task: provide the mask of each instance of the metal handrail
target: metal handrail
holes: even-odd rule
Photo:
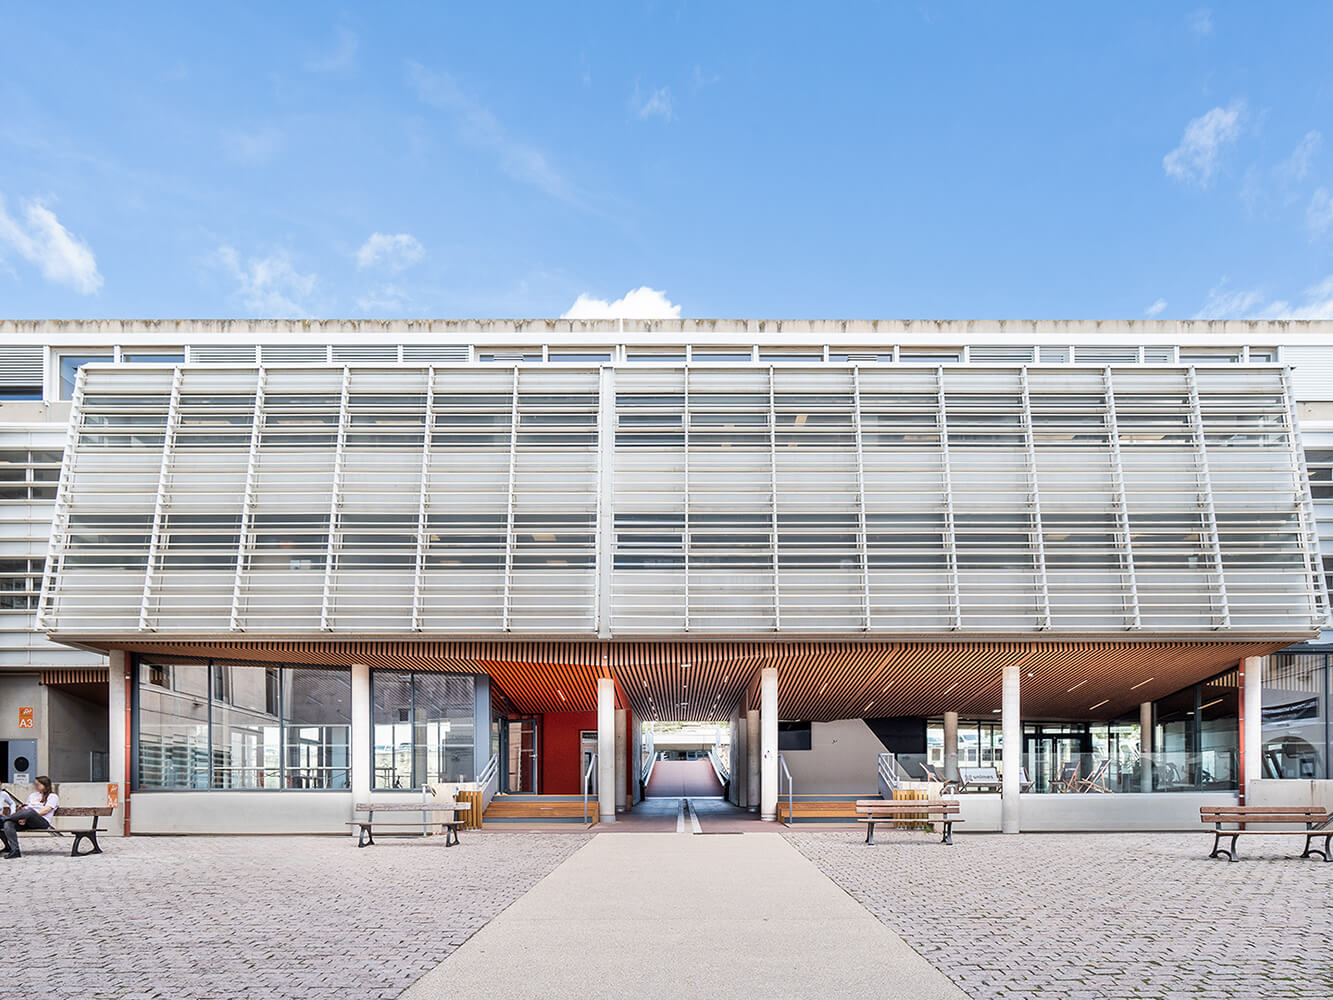
[[[481,806],[482,810],[486,809],[498,791],[498,771],[499,761],[498,754],[493,754],[478,775],[476,780],[480,788],[482,797]]]
[[[899,785],[898,768],[895,754],[887,752],[878,755],[877,766],[878,789],[882,798],[892,799]]]
[[[779,778],[778,783],[779,789],[779,797],[781,794],[781,788],[782,776],[785,774],[787,781],[787,791],[789,803],[788,813],[786,825],[790,827],[794,819],[793,811],[794,799],[794,794],[792,777],[785,761],[784,755],[779,754],[777,759],[779,768]]]
[[[588,823],[588,810],[589,788],[592,778],[596,771],[599,756],[595,753],[591,753],[590,758],[589,765],[583,777],[583,817],[586,826]]]
[[[729,780],[729,773],[716,748],[709,750],[707,757],[720,783],[725,786]]]
[[[659,753],[655,751],[648,761],[642,775],[642,781],[645,788],[648,783],[656,763],[660,757]]]

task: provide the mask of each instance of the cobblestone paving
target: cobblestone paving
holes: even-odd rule
[[[1288,858],[1293,838],[1241,837],[1242,864],[1208,860],[1211,836],[1174,834],[978,836],[957,835],[952,849],[923,834],[876,831],[876,847],[867,847],[858,831],[797,832],[786,834],[796,848],[975,999],[1061,996],[1070,1000],[1110,998],[1218,998],[1328,1000],[1333,997],[1333,864]]]
[[[0,984],[0,997],[208,1000],[394,998],[584,844],[585,834],[464,834],[460,847],[445,849],[442,840],[379,840],[374,847],[358,850],[350,839],[306,837],[104,839],[105,854],[77,860],[67,857],[68,841],[26,837],[22,861],[0,861],[5,908],[2,921],[7,972]],[[35,985],[11,991],[15,973]],[[21,975],[39,969],[36,981]]]

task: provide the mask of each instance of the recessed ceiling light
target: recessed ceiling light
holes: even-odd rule
[[[1155,677],[1150,677],[1130,687],[1131,691],[1143,686],[1149,683],[1155,679]]]
[[[1090,706],[1089,711],[1094,710],[1102,706],[1103,706],[1109,702],[1109,698],[1104,700],[1094,705]]]
[[[1085,679],[1067,690],[1067,693],[1071,693],[1088,682],[1087,679]]]

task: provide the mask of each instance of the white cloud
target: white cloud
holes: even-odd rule
[[[98,270],[94,254],[87,243],[70,233],[59,221],[54,213],[38,200],[24,203],[24,223],[8,215],[2,196],[0,198],[0,247],[8,245],[22,257],[39,268],[44,278],[55,283],[69,286],[81,294],[92,294],[101,288],[103,279]]]
[[[1277,173],[1286,180],[1297,181],[1304,179],[1310,172],[1314,158],[1322,144],[1322,134],[1318,131],[1312,130],[1306,134],[1290,155],[1277,167]]]
[[[249,259],[243,262],[234,247],[223,245],[216,251],[215,260],[225,273],[236,282],[236,297],[255,315],[278,317],[308,315],[300,300],[310,297],[316,287],[317,279],[314,274],[302,274],[296,270],[285,250],[280,250],[266,257]]]
[[[385,234],[376,232],[369,237],[356,253],[358,268],[364,269],[379,265],[394,271],[401,271],[420,261],[424,257],[425,249],[415,237],[407,233]]]
[[[663,291],[641,286],[615,301],[596,298],[586,293],[580,294],[570,309],[563,314],[562,318],[573,319],[614,319],[621,318],[644,319],[679,319],[681,306],[670,302]]]
[[[1199,319],[1333,319],[1333,273],[1303,291],[1301,298],[1295,302],[1283,299],[1268,302],[1264,293],[1257,289],[1231,290],[1226,278],[1211,290],[1206,304],[1194,318]]]
[[[700,65],[696,64],[692,69],[690,81],[691,89],[697,92],[718,83],[721,79],[720,75],[711,73],[706,73]]]
[[[1333,227],[1333,200],[1328,189],[1321,187],[1315,191],[1306,211],[1306,220],[1313,239],[1319,237]]]
[[[278,130],[271,127],[265,127],[252,131],[235,129],[223,131],[221,136],[223,146],[230,158],[237,162],[249,165],[255,165],[267,162],[282,149],[285,143],[285,136]]]
[[[659,117],[665,121],[672,121],[675,117],[673,107],[673,98],[669,87],[655,89],[644,95],[636,81],[634,92],[630,99],[630,109],[640,119]]]
[[[1158,297],[1145,311],[1145,315],[1149,317],[1155,317],[1161,314],[1166,308],[1168,304],[1165,299]]]
[[[1198,8],[1190,14],[1188,20],[1190,30],[1201,36],[1210,34],[1213,30],[1212,13],[1209,8]]]
[[[357,299],[357,306],[363,313],[379,313],[383,314],[401,311],[405,297],[404,291],[398,286],[391,284],[386,284]]]
[[[359,45],[359,37],[343,24],[336,28],[336,39],[333,45],[328,51],[307,60],[304,64],[305,69],[312,72],[332,72],[346,69],[354,65]]]
[[[1206,188],[1215,173],[1222,148],[1238,138],[1246,107],[1243,101],[1234,101],[1226,108],[1216,107],[1200,117],[1191,120],[1186,127],[1180,144],[1163,158],[1163,166],[1168,176]]]
[[[453,114],[459,136],[471,146],[488,152],[495,156],[502,171],[515,180],[534,186],[556,199],[575,204],[580,200],[570,183],[549,163],[545,154],[538,149],[510,136],[496,116],[476,99],[465,93],[450,74],[442,72],[434,73],[417,63],[407,62],[408,74],[421,102]]]
[[[1255,289],[1234,289],[1229,286],[1229,279],[1223,278],[1221,282],[1210,290],[1208,298],[1204,305],[1195,315],[1194,319],[1231,319],[1247,317],[1265,300],[1263,294]]]

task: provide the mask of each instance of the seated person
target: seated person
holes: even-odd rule
[[[35,790],[29,797],[25,806],[4,818],[0,830],[7,850],[3,859],[15,859],[21,857],[18,838],[18,829],[37,830],[50,829],[50,822],[59,806],[58,796],[53,792],[53,784],[48,776],[42,775],[35,778]]]

